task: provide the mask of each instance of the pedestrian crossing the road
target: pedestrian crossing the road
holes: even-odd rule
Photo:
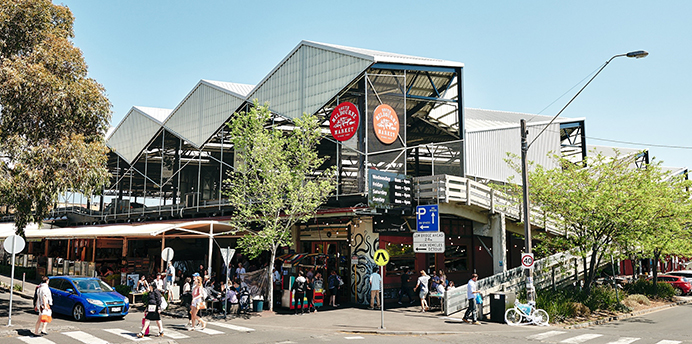
[[[679,344],[683,341],[669,340],[642,340],[642,338],[630,337],[624,337],[614,338],[601,334],[594,333],[580,334],[571,333],[564,331],[548,331],[527,336],[526,338],[530,340],[553,343],[576,344],[629,344],[633,343],[638,344],[646,344],[650,343],[659,344]]]
[[[67,343],[82,344],[102,344],[132,342],[143,342],[152,341],[153,336],[158,333],[158,329],[154,327],[152,330],[152,335],[148,337],[137,338],[137,332],[135,331],[119,328],[95,329],[89,331],[89,333],[84,331],[71,331],[56,333],[51,333],[51,335],[39,337],[25,336],[21,336],[14,338],[8,338],[7,341],[3,340],[3,344],[17,343],[36,344],[56,344],[56,342],[62,344]],[[216,336],[225,334],[226,332],[208,327],[204,329],[197,328],[195,332],[188,332],[184,327],[164,327],[164,337],[176,340],[191,338],[191,333],[202,333],[202,336]],[[248,333],[256,331],[251,328],[220,322],[210,322],[207,324],[223,329],[232,330],[228,332],[243,332]]]

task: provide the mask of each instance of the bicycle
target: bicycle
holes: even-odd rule
[[[549,314],[544,310],[535,308],[531,303],[527,304],[523,304],[517,301],[513,308],[508,309],[505,313],[505,320],[508,325],[514,326],[535,324],[541,326],[547,326],[549,321]]]

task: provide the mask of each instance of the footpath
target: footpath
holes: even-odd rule
[[[210,315],[204,319],[255,329],[261,329],[282,328],[312,332],[319,330],[336,331],[347,333],[372,334],[405,335],[457,334],[485,332],[502,332],[532,328],[534,326],[524,327],[511,327],[505,324],[495,323],[483,320],[480,325],[474,325],[462,322],[463,311],[447,317],[438,311],[420,312],[420,306],[416,304],[408,304],[400,305],[395,302],[387,302],[385,306],[384,319],[384,328],[381,328],[381,311],[368,309],[366,305],[342,305],[336,308],[326,306],[321,308],[315,313],[300,315],[293,315],[293,311],[281,308],[276,309],[276,312],[265,311],[261,312],[250,312],[249,316],[230,319],[214,319]],[[580,328],[651,312],[665,307],[669,307],[689,302],[685,300],[666,306],[642,311],[570,326],[567,328]],[[166,314],[171,318],[170,322],[180,321],[182,325],[186,322],[184,310],[181,306],[174,304]],[[15,292],[15,297],[32,300],[35,283],[26,282],[24,292]],[[139,306],[134,304],[128,317],[141,317],[142,313]],[[0,276],[0,282],[9,285],[11,279],[6,276]],[[21,284],[21,280],[15,280],[15,284]],[[562,327],[551,324],[551,328]]]

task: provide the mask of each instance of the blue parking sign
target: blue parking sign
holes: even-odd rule
[[[416,207],[416,228],[418,232],[439,231],[439,209],[438,205],[424,205]]]

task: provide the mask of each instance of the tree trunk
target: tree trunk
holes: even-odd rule
[[[654,250],[653,269],[653,278],[652,280],[654,284],[654,289],[657,293],[657,285],[658,279],[657,281],[658,269],[658,263],[660,256],[660,251]]]
[[[269,303],[269,311],[273,311],[274,302],[273,297],[273,290],[274,286],[273,275],[273,269],[275,264],[276,252],[277,249],[275,245],[271,251],[271,259],[268,266],[269,280],[269,290],[268,294],[269,294],[267,298]]]
[[[631,256],[631,258],[632,272],[633,280],[637,275],[637,263],[636,258],[635,256]]]

